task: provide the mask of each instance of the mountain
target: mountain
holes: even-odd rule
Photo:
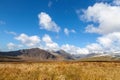
[[[19,52],[23,54],[18,56],[22,58],[23,58],[27,59],[25,58],[36,60],[50,60],[57,59],[57,57],[46,51],[38,48],[34,48],[32,49],[28,49],[20,50]]]
[[[3,61],[5,60],[8,61],[19,61],[17,60],[22,61],[35,61],[48,60],[56,60],[57,58],[58,57],[54,55],[47,51],[37,48],[34,48],[30,49],[25,49],[16,51],[4,52],[0,52],[0,61],[4,60]]]
[[[9,62],[14,61],[44,61],[48,60],[46,61],[51,60],[71,60],[75,59],[71,56],[73,55],[69,55],[71,54],[64,52],[66,51],[61,50],[57,51],[48,51],[41,49],[37,48],[34,48],[30,49],[26,49],[15,51],[4,52],[0,52],[0,61],[11,61]]]
[[[114,56],[109,54],[103,54],[105,55],[101,54],[103,55],[97,55],[89,57],[78,59],[81,61],[120,61],[120,56],[116,55],[118,56]]]
[[[63,50],[59,50],[53,53],[57,54],[57,55],[62,57],[66,60],[74,60],[74,58],[71,54],[66,52]]]

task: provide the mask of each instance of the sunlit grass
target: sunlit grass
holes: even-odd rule
[[[110,62],[44,62],[40,63],[0,63],[0,80],[120,80],[120,63]]]

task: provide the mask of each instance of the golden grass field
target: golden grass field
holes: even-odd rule
[[[120,63],[118,62],[42,62],[36,63],[28,62],[24,63],[26,62],[11,63],[8,62],[4,63],[0,63],[0,80],[120,80]]]

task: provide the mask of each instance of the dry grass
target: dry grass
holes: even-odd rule
[[[39,63],[0,63],[0,80],[120,80],[120,63],[110,62],[43,62]]]

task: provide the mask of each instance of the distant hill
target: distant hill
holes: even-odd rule
[[[74,60],[74,56],[73,56],[69,53],[68,53],[63,50],[59,50],[52,53],[59,55],[58,56],[63,58],[65,60]]]
[[[78,59],[81,61],[120,61],[120,57],[116,57],[108,56],[92,56],[94,57],[90,57]]]
[[[62,50],[54,52],[47,51],[42,49],[37,48],[34,48],[30,49],[26,49],[15,51],[4,52],[0,52],[0,61],[39,61],[54,60],[73,60],[72,56],[68,53],[66,53],[66,52]]]
[[[19,59],[21,61],[34,61],[47,60],[56,60],[57,58],[54,54],[53,56],[50,52],[37,48],[34,48],[30,49],[25,49],[16,51],[4,52],[0,52],[0,57],[1,55],[0,60],[2,61],[3,60],[4,61],[6,59],[12,61],[14,61],[15,59],[15,61]]]

